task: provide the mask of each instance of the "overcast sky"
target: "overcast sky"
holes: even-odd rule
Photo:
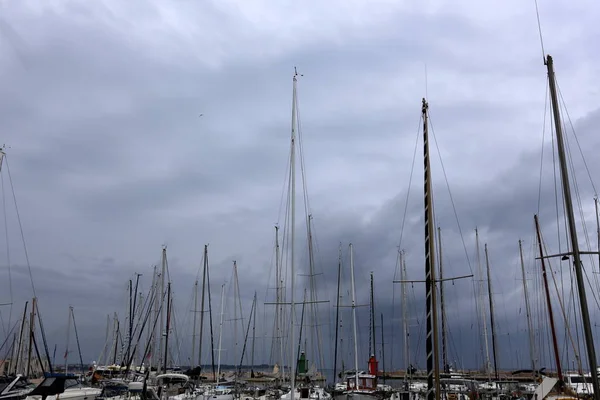
[[[402,368],[399,304],[392,310],[398,248],[406,249],[410,279],[423,279],[422,176],[421,143],[417,149],[412,184],[407,196],[423,96],[429,101],[433,127],[467,249],[467,260],[435,145],[432,152],[437,221],[442,228],[448,276],[476,272],[474,228],[479,227],[481,244],[488,242],[505,367],[528,367],[524,316],[517,241],[523,238],[529,273],[534,274],[533,214],[540,211],[547,237],[557,237],[545,71],[533,1],[472,2],[328,1],[53,1],[5,0],[0,3],[0,142],[9,146],[2,171],[10,260],[4,243],[1,247],[0,303],[13,302],[11,323],[17,322],[25,300],[33,295],[8,174],[10,170],[33,278],[51,347],[64,348],[68,306],[73,305],[86,361],[96,360],[104,342],[106,314],[125,313],[127,280],[142,272],[142,290],[147,291],[164,243],[168,245],[169,264],[183,332],[204,243],[209,243],[213,307],[217,315],[220,284],[231,281],[231,261],[237,259],[245,314],[255,289],[261,302],[272,296],[274,223],[284,224],[280,207],[289,153],[292,77],[295,65],[299,70],[298,96],[308,191],[316,238],[320,296],[332,303],[318,306],[329,319],[335,299],[338,243],[342,242],[346,269],[348,242],[355,244],[358,303],[368,302],[368,271],[374,271],[378,312],[387,316],[386,341],[393,344],[393,367]],[[595,156],[600,151],[599,58],[595,45],[600,39],[600,6],[593,0],[539,2],[545,50],[554,57],[560,89],[593,179],[600,163]],[[455,357],[474,368],[481,365],[478,340],[472,280],[448,288]],[[592,244],[594,237],[593,189],[571,132],[571,149]],[[305,235],[299,235],[300,273],[307,273]],[[414,318],[423,318],[422,288],[415,288]],[[303,207],[298,207],[299,232],[305,231]],[[266,316],[261,335],[269,335],[272,323]],[[2,306],[3,325],[7,330],[9,307]],[[539,192],[542,142],[545,149],[541,188]],[[361,326],[368,325],[368,313],[361,309]],[[299,276],[297,292],[301,294],[306,279]],[[268,360],[268,345],[263,345],[261,360]],[[537,340],[547,346],[547,338],[541,330]],[[401,230],[405,205],[408,211],[402,235]],[[330,342],[331,329],[325,328],[324,340]],[[234,362],[230,351],[223,354],[227,362]],[[13,296],[9,291],[9,262]],[[593,314],[599,307],[590,299]]]

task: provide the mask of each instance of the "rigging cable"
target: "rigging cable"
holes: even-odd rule
[[[37,297],[30,263],[26,244],[19,211],[15,192],[14,188],[7,155],[3,155],[6,163],[7,171],[12,192],[19,228],[24,250],[24,254],[26,259],[32,290],[34,297]]]

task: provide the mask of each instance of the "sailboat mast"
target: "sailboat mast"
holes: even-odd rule
[[[208,304],[210,336],[211,350],[211,363],[213,378],[216,382],[216,374],[214,352],[214,341],[213,328],[212,305],[211,298],[210,279],[208,259],[207,247],[205,247],[206,255],[206,260],[205,258],[206,266],[206,285],[208,289]]]
[[[356,308],[355,286],[354,271],[354,258],[353,247],[351,242],[349,246],[350,254],[351,283],[351,289],[352,301],[351,305],[352,309],[353,325],[354,347],[355,375],[355,386],[358,390],[359,387],[358,370],[358,354],[357,337],[358,339],[357,331]]]
[[[217,365],[217,373],[216,382],[218,385],[220,377],[221,357],[221,353],[223,326],[224,304],[224,292],[225,284],[223,284],[221,288],[221,309],[220,320],[219,327],[220,325],[219,336],[218,358]]]
[[[406,284],[407,276],[405,260],[404,255],[404,251],[400,251],[401,263],[401,278],[403,282],[401,284],[402,310],[403,333],[404,341],[404,351],[405,365],[406,371],[410,371],[410,352],[409,345],[410,347],[409,334],[410,334],[409,329],[407,317],[407,303]],[[405,374],[405,381],[407,380],[406,378],[407,374]]]
[[[255,331],[256,324],[257,294],[255,290],[254,299],[254,311],[253,316],[251,315],[253,319],[252,338],[252,342],[251,363],[251,377],[254,377],[254,365],[255,345],[256,333],[255,335],[256,329]]]
[[[546,268],[540,229],[539,225],[538,216],[534,214],[534,219],[538,244],[540,255],[540,259],[544,284],[546,301],[551,331],[552,335],[553,347],[558,377],[560,381],[563,381],[563,377],[557,339],[552,306],[550,295]]]
[[[68,320],[67,328],[66,341],[65,353],[64,357],[65,361],[65,373],[67,373],[68,369],[68,363],[69,343],[70,330],[71,320],[71,307],[69,307]]]
[[[165,309],[164,305],[165,291],[166,262],[166,246],[163,246],[162,250],[161,267],[160,292],[160,313],[159,338],[159,348],[158,355],[159,357],[158,362],[157,373],[161,373],[161,368],[165,360],[160,360],[163,353],[164,345],[164,338],[163,331],[165,324]]]
[[[495,379],[498,380],[497,356],[496,347],[496,342],[494,314],[493,302],[492,287],[489,261],[487,243],[485,243],[484,246],[486,266],[487,272],[488,290],[488,294],[490,313],[490,320],[492,339],[492,351],[494,363],[494,371]]]
[[[531,313],[526,278],[524,261],[523,257],[522,244],[521,240],[519,240],[519,252],[521,265],[523,286],[525,302],[527,321],[528,325],[529,341],[529,345],[531,364],[533,373],[536,374],[535,349],[535,343],[533,333],[532,323],[531,318]]]
[[[385,383],[386,376],[385,367],[385,357],[384,336],[384,332],[383,317],[383,313],[380,314],[381,326],[381,338],[382,358],[382,374],[384,385]]]
[[[424,209],[425,243],[426,307],[426,325],[427,331],[426,335],[427,379],[427,400],[440,400],[439,364],[437,322],[437,310],[435,280],[435,253],[433,219],[433,201],[429,153],[428,130],[428,103],[424,97],[422,103],[424,158]]]
[[[275,225],[275,237],[276,259],[276,303],[277,301],[276,310],[276,315],[275,315],[277,343],[279,347],[279,359],[280,373],[282,378],[285,378],[284,361],[284,349],[282,335],[283,323],[284,319],[283,314],[283,290],[282,286],[283,284],[281,276],[280,250],[279,239],[279,227]]]
[[[370,332],[369,337],[370,335],[369,348],[369,356],[374,355],[375,351],[375,330],[374,309],[374,301],[373,303],[374,298],[373,289],[374,291],[373,282],[373,271],[370,274]]]
[[[340,291],[341,272],[342,260],[342,253],[341,242],[339,246],[338,265],[337,292],[336,303],[335,333],[334,356],[334,363],[333,376],[334,384],[336,379],[337,373],[338,346],[339,325],[339,313]]]
[[[117,364],[118,349],[119,335],[120,331],[120,327],[119,320],[118,320],[116,312],[114,314],[114,322],[115,326],[114,335],[114,347],[113,364]]]
[[[28,354],[26,372],[26,376],[30,376],[31,368],[32,352],[34,344],[35,320],[37,305],[37,298],[33,296],[32,302],[32,306],[30,316],[30,320],[29,327],[30,331],[29,340]]]
[[[483,335],[483,345],[484,369],[487,375],[489,380],[490,377],[490,361],[488,339],[488,335],[487,328],[485,306],[483,299],[483,295],[484,291],[483,284],[484,280],[481,262],[478,230],[479,229],[475,228],[476,246],[476,251],[477,263],[479,282],[478,301],[480,313],[480,318],[482,326]]]
[[[22,350],[25,346],[22,346],[24,339],[23,335],[26,323],[27,312],[28,306],[29,301],[26,301],[22,317],[19,338],[17,353],[16,357],[16,361],[14,364],[14,373],[15,375],[19,373],[19,368],[22,361]]]
[[[576,224],[573,207],[569,179],[566,154],[562,129],[557,93],[555,76],[552,57],[548,55],[546,59],[553,114],[554,118],[558,152],[562,179],[563,194],[568,220],[569,231],[574,262],[574,268],[577,280],[584,334],[586,343],[588,362],[594,390],[594,399],[600,399],[600,384],[598,379],[597,362],[588,306],[585,285],[585,281],[583,276],[581,258],[577,235]]]
[[[208,265],[208,245],[205,244],[204,248],[203,267],[202,290],[201,300],[200,323],[199,343],[198,354],[198,366],[202,367],[202,350],[203,338],[204,316],[205,311],[204,307],[205,303],[206,280]]]
[[[234,293],[234,300],[233,304],[234,314],[234,359],[238,358],[238,315],[238,310],[239,294],[239,290],[237,268],[237,263],[235,259],[233,262],[233,275],[234,283],[233,281]],[[239,319],[242,319],[241,325],[243,330],[243,323],[242,315],[240,309],[240,315]],[[241,302],[240,307],[241,309]]]
[[[157,267],[155,264],[153,271],[152,290],[154,294],[153,298],[153,315],[152,319],[154,323],[151,330],[149,330],[151,343],[150,346],[150,363],[149,368],[156,366],[155,360],[157,349],[157,343],[160,339],[157,332],[156,326],[155,326],[159,316],[159,303],[161,295],[158,291],[159,284],[158,281]],[[160,332],[160,328],[159,326],[158,332]]]
[[[595,196],[594,199],[597,228],[597,247],[599,263],[599,269],[600,267],[600,217],[598,211],[598,196]]]
[[[191,368],[193,369],[195,365],[194,364],[194,357],[196,353],[195,351],[196,341],[196,331],[197,319],[198,287],[198,280],[196,280],[194,284],[194,299],[193,322],[192,345],[192,351]]]
[[[295,279],[295,228],[296,186],[295,155],[296,127],[297,127],[297,112],[296,108],[297,96],[297,78],[298,74],[295,68],[293,79],[292,119],[291,127],[290,176],[290,195],[291,203],[290,207],[291,217],[291,237],[290,248],[291,266],[290,264],[291,276],[290,301],[291,305],[290,316],[290,384],[291,390],[290,392],[291,400],[294,400],[295,395],[296,361],[294,358],[295,353],[294,350],[294,327],[295,305],[294,301]]]
[[[166,374],[168,362],[168,344],[170,327],[171,315],[171,284],[172,283],[168,282],[167,287],[167,306],[166,325],[165,340],[164,349],[163,370]]]
[[[444,298],[443,266],[442,257],[442,251],[441,228],[439,227],[437,228],[438,238],[438,251],[439,255],[438,260],[439,268],[440,290],[440,300],[441,322],[442,348],[442,364],[444,372],[449,373],[449,366],[447,358],[447,349],[446,326],[446,318]]]
[[[124,359],[129,361],[129,355],[130,347],[132,339],[134,314],[134,310],[133,297],[134,296],[133,289],[133,284],[131,279],[129,279],[128,283],[129,289],[129,309],[127,333],[127,347],[125,350]]]

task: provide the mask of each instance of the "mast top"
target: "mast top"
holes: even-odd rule
[[[423,98],[422,101],[422,112],[425,112],[428,108],[428,104],[425,98]]]

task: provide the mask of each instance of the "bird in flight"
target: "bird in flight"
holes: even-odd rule
[[[199,117],[201,117],[205,114],[200,114]]]

